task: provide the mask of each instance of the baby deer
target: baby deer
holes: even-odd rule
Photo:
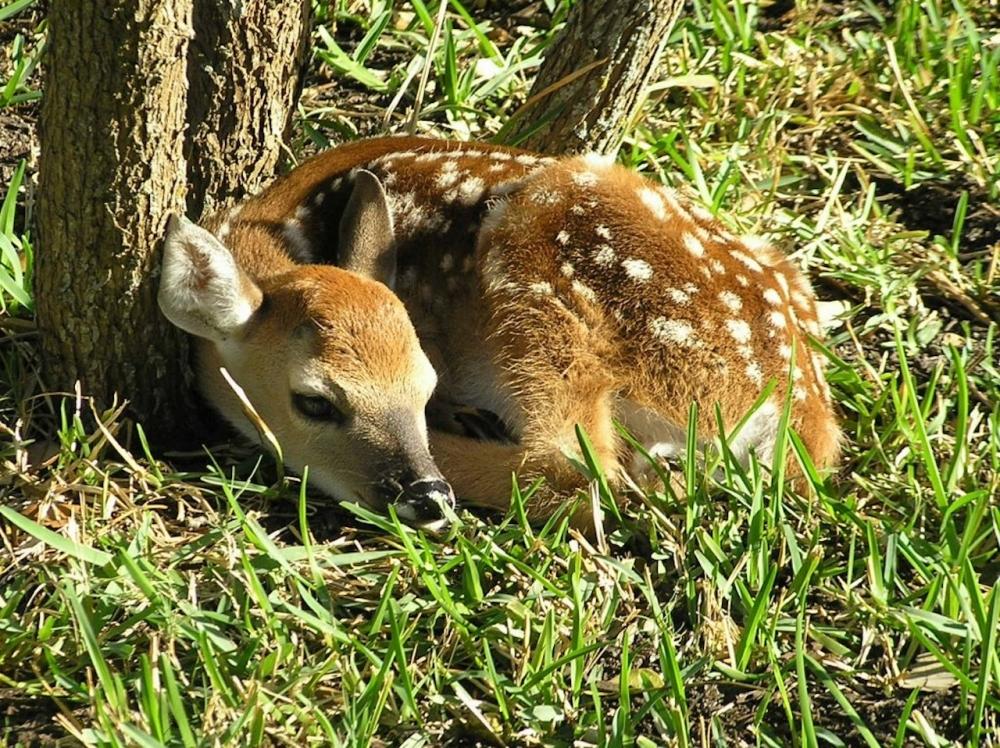
[[[690,404],[698,403],[700,439],[717,437],[716,406],[736,458],[772,461],[783,399],[791,391],[791,422],[818,467],[835,462],[840,436],[819,357],[812,353],[807,337],[820,335],[816,302],[806,278],[779,253],[761,241],[733,236],[711,215],[668,190],[599,156],[557,160],[502,147],[411,138],[386,138],[354,143],[316,156],[231,212],[207,220],[203,228],[174,220],[166,237],[159,304],[170,320],[198,338],[198,378],[207,400],[245,433],[254,432],[218,369],[225,366],[275,434],[291,467],[310,466],[311,479],[329,494],[382,509],[394,502],[401,517],[417,523],[437,519],[455,494],[470,503],[506,509],[513,475],[545,481],[528,506],[532,519],[549,517],[587,482],[572,463],[581,458],[575,426],[584,428],[609,479],[642,472],[613,426],[617,419],[654,455],[664,459],[684,452]],[[508,440],[472,439],[443,414],[465,407],[494,413],[503,424]],[[592,507],[585,500],[577,505],[571,521],[584,532],[593,528]],[[773,380],[773,392],[735,434],[730,434]]]

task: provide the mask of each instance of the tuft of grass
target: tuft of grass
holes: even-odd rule
[[[0,159],[8,175],[0,216],[0,708],[0,744],[23,745],[59,739],[95,745],[607,745],[1000,745],[1000,372],[998,368],[1000,89],[995,8],[985,0],[813,3],[692,0],[670,39],[639,124],[618,155],[621,161],[691,193],[736,230],[766,233],[811,273],[821,296],[849,301],[850,311],[817,350],[825,359],[846,435],[844,464],[836,476],[819,476],[784,419],[779,453],[795,456],[807,477],[800,496],[755,463],[746,470],[733,462],[724,440],[705,462],[649,466],[658,483],[629,499],[593,544],[570,530],[563,514],[539,528],[527,525],[523,503],[538,487],[513,485],[508,517],[468,514],[443,536],[426,534],[360,508],[333,508],[251,448],[225,444],[186,455],[153,455],[139,433],[129,442],[119,411],[95,412],[85,397],[48,396],[35,369],[30,192],[35,164],[19,156]],[[436,3],[317,0],[314,57],[293,144],[298,155],[345,139],[406,128],[425,67],[429,78],[415,118],[419,132],[455,137],[500,138],[568,10],[568,2],[446,5],[440,43],[427,53],[440,7]],[[4,71],[0,115],[32,119],[45,26],[33,1],[17,0],[0,8]],[[611,492],[580,431],[584,471],[594,480],[583,500],[613,506]],[[698,443],[693,410],[687,442]]]

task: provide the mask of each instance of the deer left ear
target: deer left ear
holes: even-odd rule
[[[158,302],[165,316],[178,327],[194,335],[217,341],[238,335],[262,302],[262,294],[259,288],[241,269],[230,251],[211,233],[182,217],[171,216],[164,241]]]
[[[341,219],[339,229],[339,246],[340,266],[344,268],[383,283],[391,288],[394,287],[397,261],[394,231],[392,217],[385,191],[379,179],[370,171],[358,170],[355,176],[354,188]]]

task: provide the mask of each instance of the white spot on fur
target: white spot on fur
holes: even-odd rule
[[[398,152],[388,153],[375,160],[373,163],[387,163],[399,160],[406,160],[411,159],[417,155],[415,151],[400,151]]]
[[[763,293],[764,300],[769,304],[775,306],[782,306],[782,300],[778,292],[771,288],[767,288]]]
[[[785,315],[782,311],[773,311],[768,315],[768,319],[771,326],[778,329],[784,329],[787,327],[788,321]]]
[[[520,154],[514,157],[514,161],[522,165],[527,166],[532,166],[536,164],[539,158],[529,154]]]
[[[494,202],[482,219],[480,232],[483,237],[495,231],[503,220],[509,207],[507,200],[501,199]]]
[[[600,237],[606,240],[611,240],[612,236],[611,231],[604,225],[598,225],[595,229],[595,233]]]
[[[575,204],[570,207],[570,212],[575,215],[584,215],[586,211],[585,210],[584,206],[579,204]]]
[[[456,170],[448,170],[442,169],[435,179],[435,184],[438,189],[445,190],[455,185],[459,180],[463,173]],[[455,162],[447,162],[451,163]]]
[[[568,242],[570,237],[568,231],[562,230],[557,234],[556,239],[557,242],[562,245],[566,245]]]
[[[763,384],[763,375],[760,366],[757,362],[753,361],[746,366],[745,372],[747,376],[755,385],[760,386]]]
[[[725,274],[725,267],[722,262],[714,258],[709,261],[709,266],[711,270],[715,273],[720,275]]]
[[[327,193],[321,190],[314,195],[312,199],[312,204],[315,208],[319,208],[323,203]]]
[[[484,180],[478,177],[471,177],[462,182],[458,188],[458,199],[462,204],[470,206],[474,204],[481,198],[485,188],[485,184]]]
[[[640,259],[634,259],[630,258],[623,261],[622,265],[627,275],[634,280],[641,282],[648,282],[652,277],[653,271],[650,265],[646,262]]]
[[[444,151],[431,151],[422,153],[416,156],[414,160],[417,162],[428,162],[438,160],[448,153]]]
[[[731,291],[726,290],[719,293],[719,299],[728,309],[734,312],[740,311],[743,305],[742,301],[738,295]]]
[[[512,159],[512,154],[506,152],[498,151],[494,151],[489,154],[489,158],[494,160],[501,161],[508,161]]]
[[[700,290],[698,286],[691,282],[686,282],[682,287],[687,294],[692,295],[696,293]]]
[[[656,339],[664,343],[672,343],[690,347],[694,345],[697,341],[691,324],[683,320],[671,320],[664,317],[656,317],[649,322],[649,330]]]
[[[753,348],[748,345],[740,345],[737,350],[740,356],[745,359],[748,360],[753,358],[754,354]]]
[[[528,285],[529,290],[535,293],[543,295],[551,295],[553,291],[551,283],[544,281],[532,283]]]
[[[749,343],[751,337],[751,330],[748,324],[744,320],[734,319],[730,319],[726,321],[726,326],[730,334],[736,342],[743,344]]]
[[[641,201],[653,214],[658,219],[662,221],[666,219],[667,215],[665,206],[662,197],[654,190],[647,187],[643,187],[638,190],[638,195]]]
[[[745,275],[739,274],[736,277],[737,282],[743,287],[747,287],[749,284],[749,279]]]
[[[731,255],[749,269],[755,272],[763,272],[763,267],[757,260],[742,252],[737,250],[731,250]]]
[[[598,247],[598,251],[595,256],[595,262],[599,265],[607,267],[613,264],[616,259],[616,254],[614,250],[610,245],[603,244]]]
[[[562,198],[561,193],[554,189],[550,189],[542,187],[537,187],[530,194],[530,199],[536,204],[546,206],[552,206],[558,204]]]
[[[687,214],[680,202],[674,190],[665,186],[660,186],[659,191],[662,197],[673,212],[681,214]]]
[[[674,303],[683,305],[689,303],[690,297],[688,293],[676,288],[667,288],[667,294]]]
[[[425,209],[417,204],[416,193],[411,191],[404,193],[390,193],[388,196],[392,214],[398,220],[401,227],[408,229],[419,228],[427,218]]]
[[[714,224],[716,219],[712,213],[700,205],[692,204],[690,207],[691,213],[701,222],[709,224]]]
[[[768,254],[771,250],[771,246],[767,239],[763,237],[754,235],[747,235],[742,238],[742,242],[744,245],[750,252],[755,254],[760,253]]]
[[[572,290],[589,302],[593,303],[597,303],[597,296],[594,290],[585,284],[575,279],[572,283]]]
[[[683,242],[685,247],[690,254],[696,257],[701,257],[705,254],[705,249],[703,244],[697,237],[690,233],[685,233],[683,236]]]
[[[564,262],[561,266],[560,270],[563,275],[568,278],[572,278],[575,272],[574,268],[570,262]]]
[[[525,184],[525,180],[521,178],[516,178],[503,181],[494,185],[489,188],[489,194],[494,197],[499,196],[507,196],[519,189]]]
[[[788,282],[786,278],[783,273],[775,271],[774,277],[782,291],[786,296],[789,295],[789,287]]]
[[[778,351],[781,358],[786,361],[790,361],[792,351],[790,346],[784,343],[782,343],[779,347]]]
[[[804,388],[800,386],[796,386],[793,390],[793,395],[796,400],[801,401],[806,400],[807,396],[807,392]]]
[[[598,176],[594,172],[587,170],[584,171],[574,172],[572,176],[572,181],[577,185],[583,187],[591,187],[597,184],[598,180]]]

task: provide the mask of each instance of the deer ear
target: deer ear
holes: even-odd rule
[[[220,341],[237,334],[261,304],[262,294],[259,288],[238,266],[231,252],[214,235],[185,218],[174,215],[169,219],[164,244],[158,303],[165,316],[175,325],[193,335]]]
[[[359,170],[355,174],[354,188],[341,219],[339,229],[339,254],[341,267],[381,282],[390,287],[394,287],[396,271],[396,250],[392,217],[385,191],[378,178],[371,171]]]

